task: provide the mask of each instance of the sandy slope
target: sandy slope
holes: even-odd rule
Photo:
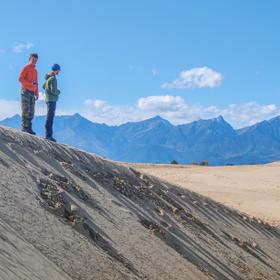
[[[33,280],[43,279],[104,280],[128,279],[177,280],[217,279],[221,280],[262,279],[278,280],[280,276],[280,231],[256,219],[252,219],[198,194],[140,173],[119,163],[108,161],[66,146],[52,143],[39,138],[0,127],[0,280],[23,279]]]
[[[147,165],[143,164],[135,165],[131,165],[139,170],[166,180],[212,198],[219,202],[249,214],[263,219],[272,224],[280,226],[280,161],[275,163],[263,165],[239,166],[209,167],[173,165]]]
[[[49,260],[38,250],[33,246],[24,240],[14,229],[4,222],[5,221],[0,220],[0,260],[1,266],[0,275],[0,279],[20,280],[23,279],[29,280],[30,279],[37,279],[46,280],[50,279],[55,280],[72,280],[66,274],[53,263]]]

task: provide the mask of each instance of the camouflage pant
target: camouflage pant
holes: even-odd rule
[[[22,119],[22,128],[25,129],[31,129],[31,123],[34,116],[35,102],[35,97],[34,93],[28,90],[24,90],[21,95],[21,101]]]

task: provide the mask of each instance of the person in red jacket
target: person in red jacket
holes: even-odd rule
[[[35,135],[35,133],[32,129],[32,120],[34,116],[35,106],[35,101],[38,100],[39,95],[38,92],[38,82],[37,71],[35,67],[38,59],[38,54],[32,53],[29,57],[29,63],[23,67],[19,76],[19,81],[21,85],[21,99],[22,121],[22,131]]]

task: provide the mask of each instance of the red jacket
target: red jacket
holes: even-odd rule
[[[38,85],[37,70],[35,69],[35,65],[31,64],[26,64],[28,65],[24,66],[19,76],[19,81],[21,84],[22,89],[26,89],[33,92],[37,98],[38,96]]]

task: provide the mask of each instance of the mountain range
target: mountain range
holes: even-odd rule
[[[174,125],[159,116],[139,122],[130,122],[117,126],[112,126],[92,122],[78,114],[68,116],[57,116],[55,120],[54,130],[56,139],[60,142],[114,160],[130,162],[161,163],[168,163],[174,160],[180,163],[185,163],[200,162],[207,159],[210,165],[252,164],[265,163],[280,160],[280,116],[267,121],[263,121],[251,126],[244,128],[235,130],[222,116],[207,120],[199,120],[188,124],[178,125]],[[20,116],[17,115],[0,121],[0,125],[6,126],[12,128],[20,129]],[[44,136],[44,116],[38,116],[34,118],[33,127],[39,136]]]

